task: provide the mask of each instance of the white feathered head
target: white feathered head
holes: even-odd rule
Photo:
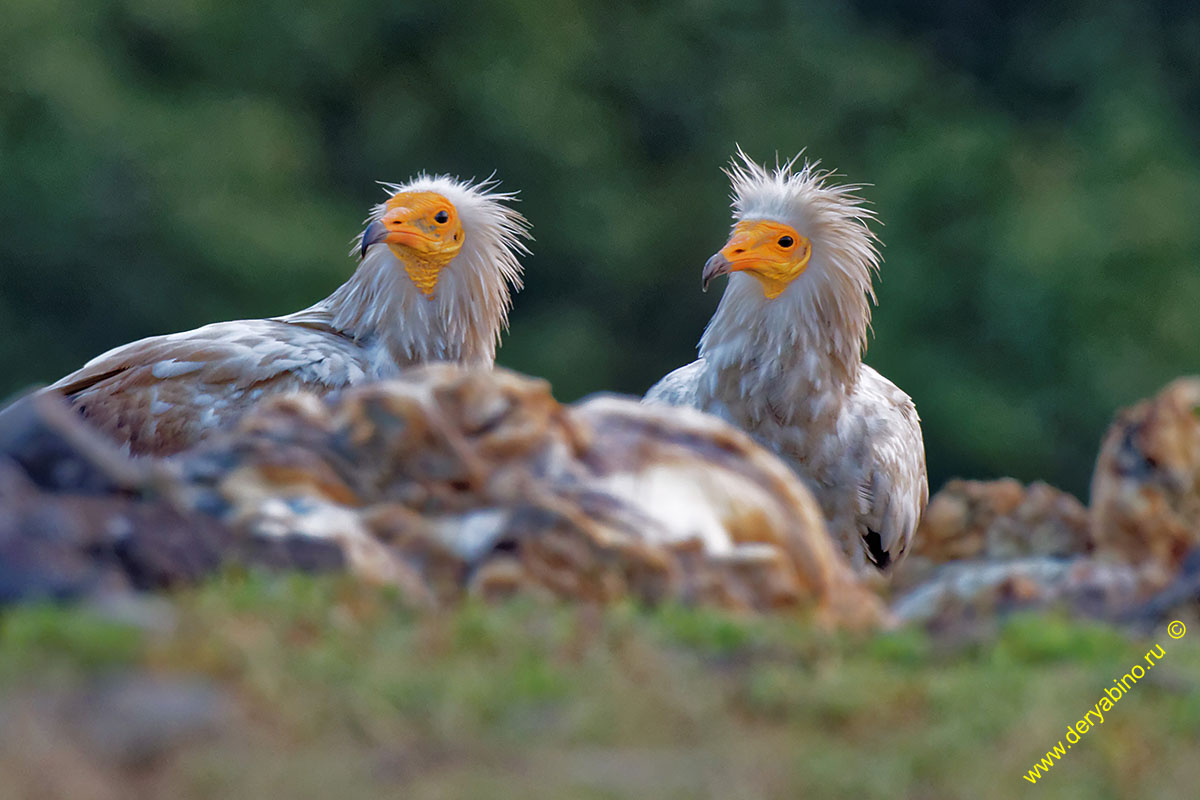
[[[725,172],[731,180],[734,223],[728,242],[704,265],[703,285],[720,275],[731,275],[730,285],[722,304],[735,303],[741,323],[751,324],[766,317],[788,330],[798,323],[814,333],[823,327],[862,356],[870,321],[870,304],[875,298],[872,282],[880,263],[877,240],[867,224],[876,216],[857,194],[861,186],[832,184],[830,172],[818,168],[818,162],[800,162],[802,153],[770,170],[754,161],[740,149]]]
[[[353,331],[387,329],[397,357],[405,361],[482,359],[490,364],[511,305],[511,291],[521,288],[521,256],[529,254],[523,240],[530,239],[528,221],[510,205],[516,193],[498,191],[494,179],[474,183],[449,176],[421,174],[402,184],[382,183],[389,198],[373,208],[363,232],[356,238],[353,252],[363,260],[356,274],[329,302],[344,327]]]

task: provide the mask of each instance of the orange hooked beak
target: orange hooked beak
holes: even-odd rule
[[[702,290],[706,292],[711,281],[717,277],[746,269],[749,265],[750,259],[746,258],[745,253],[755,244],[755,237],[744,231],[735,231],[722,249],[710,257],[705,264],[702,276]]]
[[[406,206],[399,206],[388,210],[379,220],[372,221],[363,232],[359,257],[364,257],[368,248],[372,245],[383,242],[389,245],[399,245],[418,253],[435,251],[437,242],[424,219],[424,215]]]
[[[804,272],[811,256],[811,242],[805,237],[800,235],[792,226],[770,220],[738,221],[729,239],[721,250],[708,259],[702,273],[702,287],[706,292],[710,282],[716,277],[742,271],[752,274],[763,284],[764,292],[768,298],[774,298],[783,291],[792,280]]]

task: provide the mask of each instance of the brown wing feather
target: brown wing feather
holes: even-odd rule
[[[75,407],[96,426],[136,454],[169,455],[190,446],[212,430],[230,425],[262,395],[306,388],[322,391],[360,381],[368,370],[366,355],[353,341],[332,333],[269,319],[212,324],[190,332],[141,340],[108,352],[48,388],[67,396]]]

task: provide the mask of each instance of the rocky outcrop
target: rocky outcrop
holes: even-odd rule
[[[0,415],[0,441],[8,458],[8,484],[0,498],[10,525],[7,539],[0,519],[0,550],[23,557],[21,573],[42,575],[34,585],[11,584],[9,599],[38,595],[71,596],[117,585],[162,586],[197,578],[231,561],[317,569],[346,567],[368,579],[395,585],[415,604],[443,604],[470,593],[491,597],[522,591],[604,603],[630,596],[647,603],[673,600],[739,609],[809,608],[835,624],[876,625],[886,618],[880,601],[860,584],[830,539],[813,498],[784,465],[734,428],[698,412],[650,407],[608,396],[565,407],[555,402],[546,383],[501,370],[483,372],[433,365],[408,372],[402,380],[356,388],[328,400],[298,394],[266,401],[231,430],[170,461],[130,461],[96,438],[48,395],[31,397]],[[30,517],[38,507],[57,515],[53,547],[41,545]],[[58,565],[70,563],[76,576],[65,589],[52,586]]]
[[[1172,610],[1197,601],[1197,576],[1200,572],[1200,378],[1183,378],[1172,383],[1156,396],[1119,413],[1105,435],[1093,477],[1090,507],[1086,509],[1073,497],[1040,483],[1024,487],[1010,479],[987,482],[951,481],[932,499],[917,534],[912,554],[897,570],[892,608],[899,620],[952,627],[1014,609],[1059,606],[1074,612],[1124,622],[1163,620]]]
[[[869,626],[896,620],[956,631],[1015,609],[1054,606],[1115,621],[1159,620],[1196,598],[1200,567],[1200,379],[1183,379],[1117,417],[1106,437],[1096,469],[1091,508],[1044,483],[950,481],[931,499],[909,555],[885,589],[891,610],[855,576],[833,542],[813,498],[783,463],[724,422],[693,410],[643,405],[620,397],[597,397],[568,407],[555,401],[546,383],[502,370],[473,372],[448,365],[408,371],[401,380],[364,386],[325,399],[303,394],[271,398],[244,417],[238,426],[171,460],[131,460],[100,438],[54,396],[32,395],[0,411],[0,603],[35,598],[71,599],[191,583],[231,563],[314,571],[349,569],[365,579],[396,586],[412,605],[439,606],[469,595],[493,599],[520,592],[602,604],[629,598],[648,604],[671,601],[740,610],[809,609],[836,625]]]
[[[317,570],[340,568],[343,555],[329,543],[291,536],[269,541],[241,537],[217,519],[172,501],[168,495],[177,489],[170,470],[157,463],[127,459],[88,427],[57,397],[33,394],[0,411],[0,604],[32,599],[68,600],[131,589],[158,589],[195,581],[232,562]]]
[[[1090,556],[1094,549],[1086,508],[1075,497],[1040,482],[1025,486],[1010,478],[991,481],[951,480],[933,497],[922,520],[909,558],[898,566],[892,590],[896,598],[891,608],[900,620],[953,629],[969,621],[988,620],[1011,610],[1058,605],[1093,616],[1113,617],[1147,596],[1149,589],[1137,569],[1122,563],[1104,563]]]
[[[1078,614],[1117,621],[1125,618],[1162,586],[1133,565],[1107,562],[1089,556],[1065,557],[1027,556],[1000,560],[980,559],[948,562],[933,569],[925,579],[900,595],[892,605],[892,611],[900,621],[953,630],[967,625],[990,624],[1003,614],[1017,610],[1056,607]]]
[[[897,568],[893,586],[900,591],[925,581],[937,566],[946,562],[983,559],[990,561],[1035,556],[1064,557],[1089,553],[1093,548],[1089,532],[1087,510],[1074,496],[1039,482],[1024,486],[1013,478],[991,481],[950,480],[931,500],[922,518],[910,555]]]
[[[1172,572],[1190,551],[1200,545],[1200,378],[1191,377],[1176,380],[1155,396],[1119,413],[1104,437],[1091,485],[1092,535],[1099,548],[1132,563],[1153,562]]]
[[[645,603],[671,599],[745,609],[811,606],[839,621],[880,620],[880,603],[858,584],[826,532],[818,507],[803,486],[781,463],[735,429],[701,413],[648,407],[619,397],[597,398],[569,408],[555,402],[546,383],[505,371],[473,372],[442,365],[412,370],[403,380],[352,389],[330,403],[300,395],[268,402],[245,419],[237,431],[199,448],[180,462],[185,504],[208,508],[240,532],[257,537],[299,533],[336,542],[360,574],[403,585],[418,602],[446,602],[465,592],[491,596],[526,590],[605,603],[630,595]]]

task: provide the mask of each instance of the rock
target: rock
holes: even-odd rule
[[[908,558],[897,566],[892,586],[895,590],[904,591],[930,578],[938,565],[954,561],[981,559],[991,561],[1039,556],[1062,557],[1085,555],[1095,549],[1089,532],[1088,511],[1071,495],[1039,482],[1025,486],[1010,478],[991,481],[950,480],[932,499],[924,514]]]
[[[179,491],[174,469],[167,464],[128,458],[87,426],[59,397],[46,394],[27,396],[0,412],[0,604],[23,601],[109,597],[114,590],[159,589],[196,581],[233,562],[318,570],[342,566],[342,552],[329,542],[288,536],[262,540],[237,536],[232,529],[211,516],[167,497]]]
[[[838,624],[877,624],[885,618],[880,602],[858,582],[828,534],[813,497],[782,463],[727,424],[696,411],[649,407],[632,400],[602,396],[569,408],[556,403],[546,383],[505,371],[469,371],[443,364],[409,370],[398,380],[350,389],[331,399],[295,395],[268,400],[244,418],[238,428],[180,457],[176,502],[210,510],[244,536],[256,539],[294,535],[335,542],[352,570],[369,578],[399,585],[418,603],[447,602],[472,591],[488,598],[525,590],[600,603],[631,596],[648,604],[670,599],[748,609],[811,607]]]
[[[19,398],[0,410],[0,458],[15,464],[33,484],[44,490],[71,492],[81,494],[107,494],[124,490],[135,490],[144,487],[149,479],[145,463],[136,462],[124,456],[99,433],[81,422],[78,416],[60,396],[52,394],[32,393]]]
[[[170,460],[130,459],[100,437],[53,395],[31,395],[0,412],[0,604],[36,598],[112,603],[123,591],[161,589],[197,581],[231,563],[319,571],[348,569],[368,580],[395,586],[416,606],[434,606],[472,595],[489,599],[524,593],[603,604],[630,598],[646,604],[674,601],[745,611],[809,608],[834,625],[871,626],[894,619],[841,556],[812,497],[786,466],[739,431],[704,413],[603,396],[568,407],[555,402],[547,383],[511,373],[434,365],[408,371],[398,380],[361,386],[324,398],[302,394],[272,397],[242,418],[237,426]],[[1041,483],[950,481],[930,502],[908,558],[899,565],[890,588],[896,618],[932,626],[954,626],[1011,609],[1055,605],[1108,619],[1156,621],[1195,600],[1200,566],[1184,554],[1200,551],[1200,379],[1183,379],[1119,416],[1106,437],[1096,471],[1091,514],[1072,496]]]
[[[1066,558],[1033,556],[998,561],[976,560],[947,563],[936,569],[931,576],[901,595],[893,602],[891,610],[901,622],[952,630],[983,622],[989,624],[1001,614],[1022,609],[1057,607],[1086,616],[1117,621],[1149,597],[1158,586],[1156,575],[1129,564],[1113,563],[1089,556]]]
[[[1137,624],[1147,629],[1151,629],[1180,615],[1189,615],[1194,618],[1200,610],[1200,548],[1192,551],[1185,557],[1177,574],[1171,582],[1139,606],[1129,609],[1122,620]]]
[[[1171,572],[1152,560],[1132,559],[1118,549],[1104,546],[1096,535],[1091,515],[1073,496],[1038,482],[1025,487],[1011,478],[985,482],[956,480],[948,482],[931,501],[917,534],[911,555],[897,567],[892,586],[892,611],[900,621],[951,631],[993,626],[998,616],[1015,610],[1054,607],[1075,614],[1118,622],[1133,622],[1154,615],[1152,601],[1170,580]]]
[[[1155,396],[1119,413],[1103,439],[1091,486],[1092,533],[1098,548],[1115,558],[1135,563],[1154,562],[1170,574],[1179,566],[1188,551],[1200,545],[1200,376],[1176,379]]]
[[[469,593],[491,598],[524,591],[603,604],[630,597],[647,604],[673,600],[747,610],[810,608],[834,624],[874,625],[887,617],[878,599],[860,584],[832,542],[813,498],[785,466],[733,427],[696,411],[648,407],[632,400],[601,396],[570,408],[556,403],[546,383],[503,371],[471,371],[444,365],[411,370],[397,381],[367,385],[324,398],[301,394],[272,398],[244,417],[236,428],[170,460],[131,459],[100,438],[53,394],[28,396],[0,413],[0,602],[42,598],[112,598],[114,589],[158,589],[197,581],[230,563],[321,570],[348,568],[367,579],[396,586],[417,606],[452,602]]]
[[[67,600],[127,586],[142,589],[163,588],[197,579],[216,570],[235,549],[232,532],[210,517],[185,513],[160,500],[141,501],[128,497],[46,493],[26,480],[13,464],[0,464],[0,602],[36,599]]]

